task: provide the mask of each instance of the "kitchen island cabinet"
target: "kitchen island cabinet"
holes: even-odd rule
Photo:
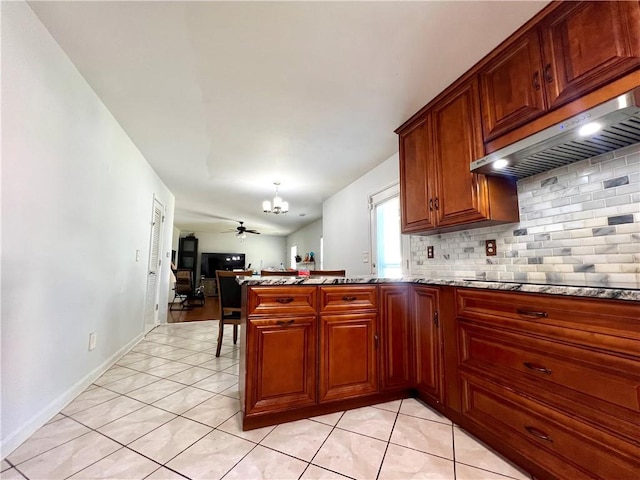
[[[246,413],[256,415],[263,413],[272,413],[316,404],[317,398],[317,368],[316,361],[317,339],[316,287],[296,286],[283,288],[259,287],[251,289],[247,302],[249,313],[246,325],[246,369],[255,373],[246,377]]]
[[[631,290],[424,279],[377,280],[348,279],[332,280],[292,279],[249,280],[254,283],[244,287],[240,385],[244,429],[249,429],[409,397],[418,397],[539,479],[590,478],[612,479],[631,478],[640,468],[640,438],[640,290],[638,286]],[[293,282],[290,286],[268,282]],[[265,307],[272,304],[273,315]]]
[[[378,391],[377,345],[378,341],[377,314],[377,286],[328,286],[319,288],[321,301],[320,311],[319,384],[319,403],[324,403],[372,394]]]

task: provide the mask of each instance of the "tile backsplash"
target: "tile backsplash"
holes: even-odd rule
[[[492,280],[521,281],[596,282],[605,285],[612,283],[640,283],[640,143],[622,149],[578,162],[517,181],[520,213],[520,222],[516,223],[427,236],[411,236],[411,271],[413,275],[447,277],[451,276]],[[496,256],[486,256],[484,241],[495,238],[497,250]],[[434,258],[427,259],[427,246],[434,246]]]

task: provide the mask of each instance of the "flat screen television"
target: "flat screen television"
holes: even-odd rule
[[[231,271],[235,269],[245,270],[245,253],[201,253],[201,275],[203,275],[207,278],[215,278],[215,270],[224,270]]]

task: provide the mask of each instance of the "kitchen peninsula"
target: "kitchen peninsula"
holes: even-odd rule
[[[244,429],[248,429],[413,396],[419,398],[539,478],[629,478],[640,469],[638,429],[640,425],[640,285],[553,285],[412,277],[389,279],[365,277],[343,278],[247,277],[238,279],[243,286],[240,387]]]

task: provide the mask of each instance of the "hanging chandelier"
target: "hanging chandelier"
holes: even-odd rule
[[[289,211],[289,207],[288,202],[285,201],[279,196],[278,189],[280,182],[274,182],[276,189],[275,196],[272,201],[267,200],[263,201],[263,213],[281,214],[285,214]]]

